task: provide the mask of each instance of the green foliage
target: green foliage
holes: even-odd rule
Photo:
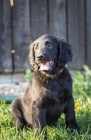
[[[82,101],[83,100],[78,100],[80,108],[80,110],[78,111],[76,111],[76,115],[78,123],[80,127],[81,131],[80,132],[80,136],[75,130],[72,134],[69,129],[66,129],[64,115],[61,116],[55,125],[51,126],[47,126],[47,130],[48,140],[91,140],[91,108],[90,103]],[[36,136],[34,131],[27,127],[26,127],[21,131],[18,132],[17,126],[16,128],[14,125],[14,123],[12,119],[11,110],[11,105],[2,104],[1,106],[0,104],[0,140],[43,140],[43,133],[42,133],[38,136]]]
[[[83,73],[81,72],[76,72],[74,77],[73,78],[73,92],[78,99],[79,95],[80,97],[83,96],[81,97],[85,99],[83,100],[89,99],[89,98],[91,95],[91,70],[87,67],[89,66],[84,65],[83,68],[84,68],[84,72]]]
[[[85,64],[84,67],[85,73],[84,80],[85,78],[84,87],[85,93],[86,91],[88,95],[91,95],[90,92],[91,94],[91,71]]]
[[[32,73],[30,69],[27,69],[25,73],[25,77],[24,75],[26,81],[28,81],[29,82],[32,78]]]
[[[65,122],[64,114],[60,117],[56,124],[52,126],[47,126],[47,130],[48,140],[91,140],[91,70],[86,66],[84,66],[84,73],[78,72],[77,71],[74,77],[73,75],[73,93],[75,100],[75,108],[77,121],[80,127],[80,134],[79,134],[75,131],[71,133],[69,129],[66,129]],[[4,102],[1,102],[0,107],[0,140],[43,140],[43,133],[42,133],[38,136],[36,136],[34,131],[27,127],[24,128],[23,131],[18,132],[17,126],[16,128],[14,125],[14,123],[12,119],[11,110],[11,105],[6,105],[4,100]],[[30,73],[31,75],[31,72]]]

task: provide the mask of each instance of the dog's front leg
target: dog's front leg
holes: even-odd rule
[[[68,98],[67,104],[66,113],[66,126],[70,128],[72,130],[77,130],[79,133],[79,128],[76,121],[74,107],[74,100],[72,96],[69,100]]]
[[[43,132],[45,136],[44,135],[45,138],[44,139],[46,140],[46,128],[45,130],[46,122],[46,110],[44,108],[36,107],[38,106],[33,106],[32,115],[32,120],[33,128],[36,132],[36,134],[39,134],[43,129]]]

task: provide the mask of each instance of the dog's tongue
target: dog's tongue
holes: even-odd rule
[[[40,69],[38,70],[49,70],[50,69],[49,62],[42,62],[40,65]]]
[[[40,70],[50,70],[51,68],[51,66],[53,62],[51,61],[49,62],[41,62],[40,67],[39,71]]]

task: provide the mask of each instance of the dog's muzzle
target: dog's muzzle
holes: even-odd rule
[[[41,61],[39,70],[42,71],[40,70],[44,71],[48,71],[51,70],[54,64],[54,61],[52,60],[48,62],[42,62]]]

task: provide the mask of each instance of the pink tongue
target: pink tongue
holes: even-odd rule
[[[41,63],[39,71],[40,70],[49,70],[50,69],[49,62],[43,62],[45,63]]]

